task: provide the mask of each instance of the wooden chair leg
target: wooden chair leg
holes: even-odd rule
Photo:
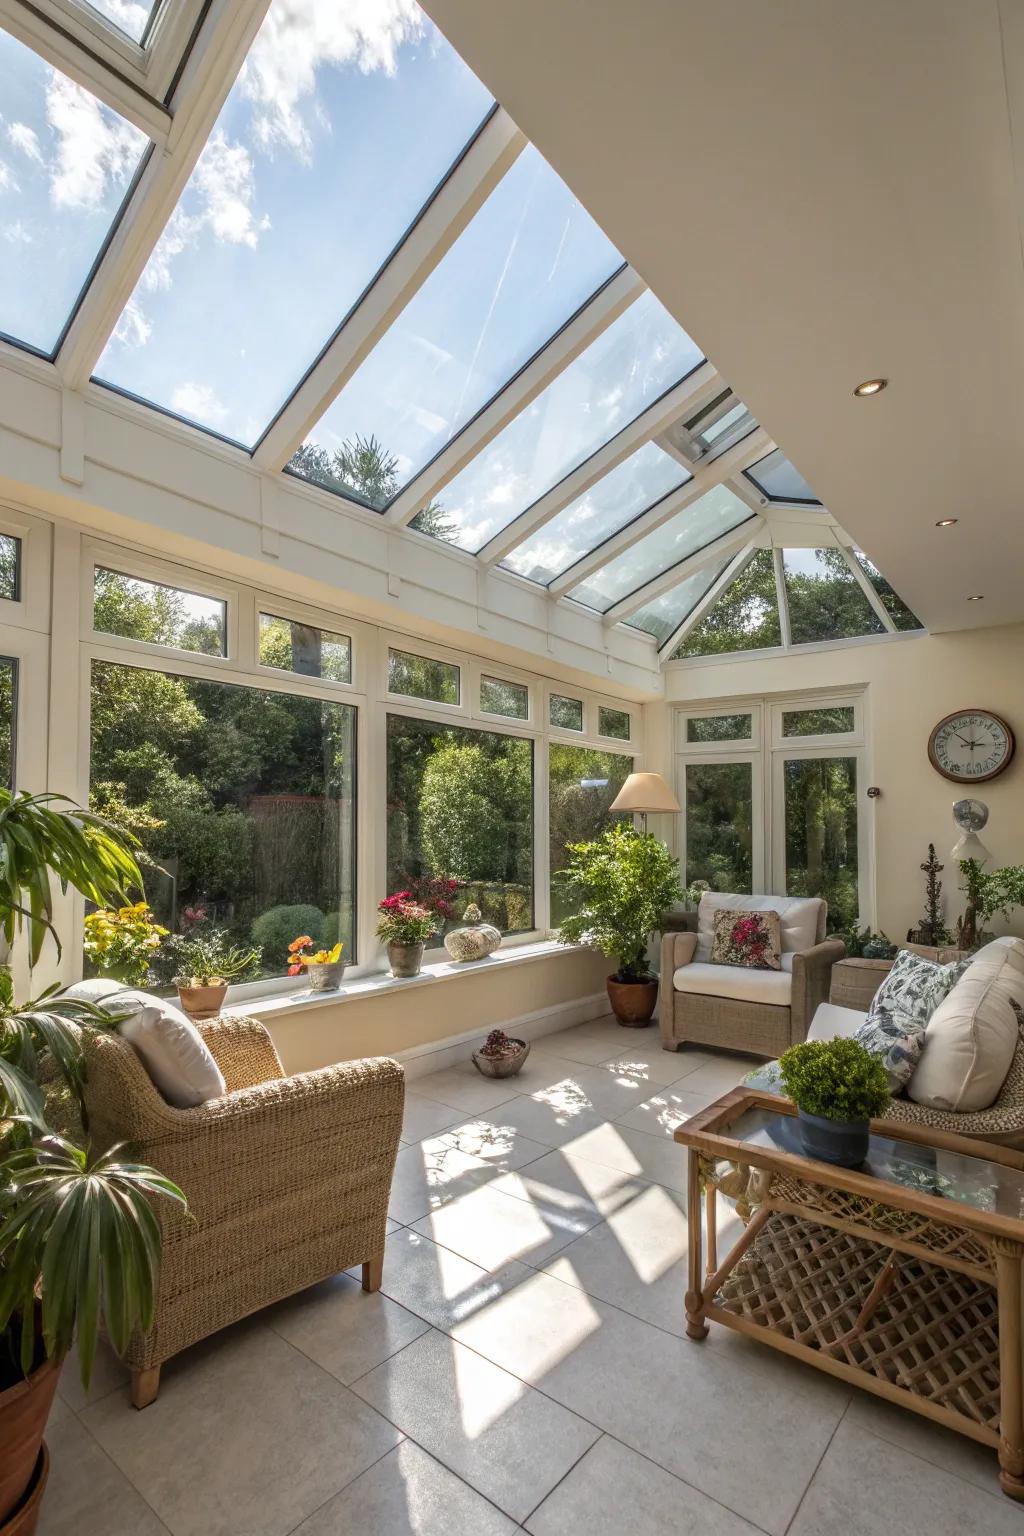
[[[131,1402],[138,1411],[150,1405],[158,1395],[160,1380],[160,1365],[148,1369],[133,1371],[131,1375]]]
[[[383,1253],[362,1264],[362,1289],[369,1293],[379,1291],[382,1283],[383,1265]]]

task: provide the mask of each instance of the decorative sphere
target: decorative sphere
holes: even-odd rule
[[[976,799],[964,798],[955,802],[953,808],[953,819],[958,828],[965,833],[971,832],[976,833],[981,831],[987,823],[989,816],[989,810],[986,804]]]

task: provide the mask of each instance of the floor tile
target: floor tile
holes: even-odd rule
[[[520,1133],[514,1126],[501,1122],[500,1106],[488,1120],[469,1120],[457,1124],[434,1139],[481,1160],[500,1171],[507,1171],[521,1167],[547,1154],[549,1147]]]
[[[653,1095],[621,1116],[616,1117],[616,1123],[654,1135],[661,1135],[671,1138],[677,1126],[681,1124],[706,1107],[708,1100],[705,1093],[681,1091],[691,1079],[684,1078],[669,1086],[659,1087]]]
[[[848,1421],[837,1430],[791,1527],[791,1536],[893,1536],[936,1536],[940,1533],[976,1533],[980,1536],[1020,1536],[1024,1528],[1024,1509],[1003,1497],[993,1476],[992,1491],[988,1492],[864,1431]]]
[[[159,1399],[140,1413],[118,1392],[85,1410],[82,1421],[175,1536],[282,1536],[396,1444],[400,1438],[395,1428],[355,1395],[261,1323],[226,1331],[165,1365]]]
[[[965,1436],[932,1422],[918,1414],[864,1391],[856,1391],[844,1422],[871,1433],[991,1493],[997,1489],[998,1463],[996,1452]]]
[[[556,1056],[584,1064],[596,1064],[622,1052],[628,1045],[628,1040],[619,1041],[604,1028],[595,1033],[590,1032],[586,1025],[543,1037],[545,1050]]]
[[[160,1521],[125,1475],[120,1471],[70,1410],[52,1413],[47,1424],[46,1439],[50,1455],[50,1470],[36,1536],[167,1536],[167,1527]],[[126,1403],[121,1411],[134,1412]]]
[[[622,1536],[627,1530],[630,1536],[758,1536],[756,1528],[636,1452],[604,1435],[524,1525],[533,1536]]]
[[[402,1139],[406,1142],[415,1142],[436,1134],[457,1122],[460,1112],[448,1105],[407,1089],[404,1105]]]
[[[77,1344],[73,1345],[62,1368],[58,1383],[58,1395],[76,1412],[114,1391],[127,1385],[130,1375],[129,1370],[115,1354],[108,1341],[99,1337],[88,1389],[82,1386]]]
[[[572,1112],[595,1112],[604,1117],[614,1117],[628,1112],[649,1095],[649,1087],[635,1073],[608,1071],[606,1065],[580,1065],[566,1068],[563,1076],[529,1095],[535,1100]]]
[[[558,1211],[544,1210],[536,1204],[488,1186],[467,1193],[447,1203],[413,1225],[413,1230],[452,1250],[487,1270],[497,1270],[514,1259],[538,1268],[579,1234],[571,1217],[563,1218]]]
[[[382,1293],[442,1331],[450,1331],[453,1326],[483,1310],[505,1289],[533,1271],[520,1264],[512,1264],[501,1272],[490,1272],[411,1229],[405,1227],[388,1240],[385,1253]]]
[[[427,1330],[429,1324],[382,1293],[363,1293],[360,1282],[351,1275],[338,1275],[303,1292],[263,1314],[264,1320],[283,1338],[340,1381],[349,1384],[409,1344]]]
[[[636,1050],[625,1049],[621,1054],[602,1063],[602,1070],[622,1073],[650,1086],[645,1097],[656,1090],[658,1086],[675,1082],[690,1069],[686,1058],[678,1052],[662,1050],[659,1038],[637,1046]]]
[[[482,1122],[505,1134],[521,1134],[548,1147],[560,1146],[578,1137],[586,1130],[595,1130],[605,1124],[605,1116],[585,1104],[583,1098],[568,1093],[554,1096],[549,1100],[530,1097],[519,1097],[479,1117]]]
[[[293,1536],[513,1536],[517,1528],[512,1521],[416,1445],[405,1442],[370,1468],[298,1528]]]
[[[705,1053],[698,1065],[691,1070],[682,1070],[686,1065],[686,1058],[681,1055],[681,1076],[676,1086],[682,1091],[703,1096],[706,1104],[712,1102],[730,1089],[740,1084],[746,1075],[757,1067],[764,1065],[764,1058],[722,1052],[718,1053]]]
[[[414,1090],[417,1095],[448,1105],[465,1115],[484,1112],[504,1102],[515,1092],[507,1080],[489,1079],[476,1072],[470,1074],[458,1068],[450,1068],[414,1079]]]
[[[389,1207],[389,1217],[403,1225],[411,1224],[447,1200],[495,1177],[495,1170],[484,1160],[470,1156],[434,1137],[399,1149],[394,1172]]]
[[[524,1520],[594,1442],[600,1431],[446,1335],[432,1331],[359,1382],[354,1389],[411,1438],[517,1521]]]
[[[584,1130],[566,1146],[574,1157],[602,1163],[628,1175],[664,1185],[678,1191],[685,1191],[687,1186],[687,1150],[669,1138],[637,1130],[619,1123],[603,1122],[597,1127]]]
[[[645,1181],[589,1160],[574,1157],[563,1149],[551,1151],[526,1167],[497,1179],[492,1187],[496,1190],[530,1202],[543,1214],[546,1220],[578,1235],[588,1230],[605,1216],[626,1204],[649,1185]]]

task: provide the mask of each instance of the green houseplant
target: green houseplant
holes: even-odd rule
[[[560,943],[590,943],[617,962],[617,968],[606,984],[613,1011],[621,1023],[640,1026],[650,1021],[657,1001],[658,979],[648,968],[647,951],[651,936],[659,927],[666,911],[682,897],[677,862],[662,842],[652,834],[638,832],[628,825],[614,824],[594,841],[568,845],[568,867],[555,877],[570,914],[563,919],[559,933]]]
[[[117,1018],[89,1003],[62,997],[53,986],[31,1001],[17,1003],[9,969],[0,965],[0,1530],[31,1536],[49,1467],[42,1438],[64,1356],[77,1337],[83,1383],[89,1383],[101,1322],[116,1348],[124,1349],[133,1328],[151,1322],[160,1239],[150,1197],[184,1198],[178,1188],[152,1170],[129,1161],[116,1148],[97,1158],[47,1126],[45,1087],[61,1088],[80,1104],[83,1070],[82,1029],[113,1027]],[[0,928],[8,945],[22,932],[36,961],[49,934],[60,948],[52,921],[54,876],[63,889],[73,886],[104,907],[124,900],[127,888],[142,884],[129,839],[88,813],[53,795],[33,796],[0,790]]]
[[[998,913],[1006,917],[1016,907],[1024,906],[1024,866],[1009,866],[985,872],[982,862],[976,859],[966,859],[958,862],[963,881],[961,888],[966,898],[965,912],[957,923],[957,944],[964,950],[974,950],[983,941],[985,925]]]
[[[425,944],[436,932],[440,924],[439,916],[426,906],[414,900],[411,891],[405,890],[384,898],[378,905],[377,937],[386,943],[392,975],[397,978],[411,978],[419,973]]]
[[[182,1008],[191,1018],[204,1019],[216,1017],[222,1006],[230,983],[253,978],[259,972],[261,953],[257,948],[245,949],[231,945],[223,931],[216,930],[210,933],[185,936],[175,941],[176,972],[173,979],[178,991]]]
[[[870,1119],[882,1115],[890,1100],[887,1074],[883,1062],[850,1037],[822,1041],[804,1041],[789,1048],[779,1060],[781,1084],[798,1109],[803,1148],[808,1156],[846,1167],[858,1167],[867,1156]]]

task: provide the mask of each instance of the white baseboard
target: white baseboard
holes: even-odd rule
[[[531,1041],[589,1021],[610,1012],[607,992],[603,992],[552,1006],[501,1022],[500,1027],[513,1036]],[[468,1061],[471,1051],[482,1045],[489,1029],[468,1031],[458,1036],[416,1046],[391,1054],[403,1064],[408,1081]]]

